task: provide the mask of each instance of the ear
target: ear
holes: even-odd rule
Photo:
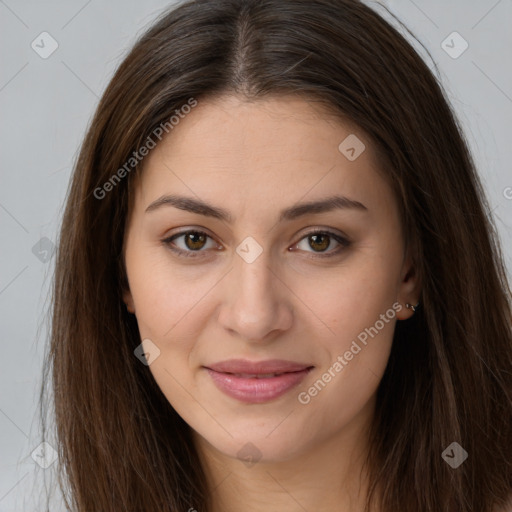
[[[410,304],[415,307],[419,302],[419,298],[421,294],[421,280],[413,258],[410,252],[409,252],[405,259],[401,270],[397,301],[402,305],[402,309],[396,315],[398,320],[405,320],[411,317],[415,313],[412,309],[406,307],[406,304]]]
[[[123,301],[126,305],[128,311],[133,314],[135,313],[135,308],[133,298],[131,293],[129,289],[126,289],[123,293]]]

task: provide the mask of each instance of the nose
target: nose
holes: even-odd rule
[[[254,262],[248,263],[236,255],[233,268],[229,274],[224,286],[225,293],[218,318],[219,322],[224,329],[244,340],[250,342],[263,342],[268,341],[291,327],[293,320],[293,312],[290,300],[291,292],[275,270],[271,268],[269,260],[264,251]]]

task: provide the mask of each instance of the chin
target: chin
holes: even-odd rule
[[[224,435],[210,435],[206,432],[196,434],[216,451],[224,455],[244,462],[249,466],[256,463],[274,463],[283,462],[295,457],[305,448],[304,437],[290,432],[289,428],[283,428],[281,432],[276,432],[280,427],[275,428],[280,422],[276,422],[271,428],[266,424],[259,427],[253,424],[250,429],[241,427],[227,429],[231,436],[224,431]]]

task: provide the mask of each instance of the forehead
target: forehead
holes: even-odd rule
[[[394,202],[392,191],[381,174],[372,143],[362,130],[316,103],[294,96],[280,96],[251,101],[235,96],[223,96],[203,100],[187,114],[183,115],[171,131],[144,160],[142,177],[137,196],[141,207],[164,194],[173,192],[195,196],[216,204],[226,203],[239,212],[250,210],[255,214],[261,209],[279,209],[294,202],[312,200],[335,194],[341,194],[369,205],[384,207]]]

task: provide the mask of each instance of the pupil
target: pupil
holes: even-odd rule
[[[192,250],[197,250],[203,247],[205,243],[206,239],[206,236],[202,234],[198,233],[190,233],[186,235],[185,242],[188,248]]]
[[[318,235],[311,235],[309,238],[309,243],[311,247],[312,248],[316,250],[323,251],[328,248],[329,244],[329,236],[327,235],[322,234]]]

